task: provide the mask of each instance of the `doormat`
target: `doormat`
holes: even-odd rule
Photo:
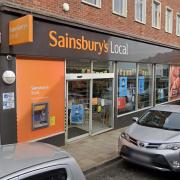
[[[68,139],[70,139],[84,134],[88,133],[88,131],[81,129],[77,127],[71,127],[69,128],[68,129]]]

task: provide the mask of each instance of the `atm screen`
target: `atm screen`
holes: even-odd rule
[[[33,130],[44,127],[47,127],[49,124],[48,106],[48,102],[44,102],[40,103],[33,103],[32,119],[32,126]]]

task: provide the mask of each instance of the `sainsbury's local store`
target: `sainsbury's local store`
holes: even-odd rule
[[[87,27],[83,25],[67,22],[37,14],[30,15],[31,27],[28,21],[16,21],[12,31],[9,27],[9,23],[20,18],[24,18],[27,12],[5,7],[2,11],[1,20],[2,24],[0,28],[2,33],[1,52],[1,63],[0,70],[1,74],[8,70],[14,71],[17,80],[11,84],[1,81],[1,108],[0,112],[1,116],[1,144],[16,142],[33,141],[43,141],[58,145],[62,145],[66,143],[80,138],[97,134],[125,126],[133,116],[142,114],[143,111],[152,106],[159,104],[178,100],[180,95],[180,51],[176,49],[153,43],[94,28]],[[23,43],[23,40],[19,41],[18,31],[23,31],[28,28],[28,37]],[[12,32],[11,37],[14,38],[12,44],[8,30]],[[27,25],[19,24],[23,22]],[[11,57],[10,61],[6,57]]]

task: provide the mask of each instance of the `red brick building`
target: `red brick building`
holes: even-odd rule
[[[1,95],[0,104],[0,134],[1,144],[29,141],[43,141],[58,145],[81,138],[97,134],[128,125],[133,116],[139,116],[150,107],[165,103],[178,103],[180,96],[180,4],[179,0],[101,0],[75,0],[71,1],[53,0],[49,1],[43,0],[10,0],[1,2],[0,7],[1,14],[0,19],[1,44],[0,53],[0,72],[3,78],[0,82],[0,91]]]
[[[180,38],[176,34],[176,26],[177,14],[180,13],[180,2],[177,0],[169,1],[171,0],[158,0],[161,6],[161,25],[160,29],[152,28],[152,6],[153,0],[146,0],[146,23],[144,24],[139,22],[135,20],[135,0],[127,0],[127,13],[126,17],[113,13],[113,5],[112,0],[107,1],[105,0],[101,0],[101,5],[98,7],[92,5],[94,4],[84,2],[81,0],[66,1],[58,0],[59,1],[53,0],[49,1],[41,0],[19,0],[21,1],[15,0],[9,0],[7,3],[18,8],[24,8],[38,13],[47,15],[55,17],[61,19],[69,21],[75,22],[100,29],[122,34],[130,36],[160,43],[179,48],[180,46]],[[166,7],[170,7],[173,11],[173,33],[165,33],[165,17]],[[67,12],[63,10],[63,3],[69,3],[69,11]]]

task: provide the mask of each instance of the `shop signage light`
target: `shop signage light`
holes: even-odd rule
[[[31,42],[33,42],[33,16],[31,15],[26,15],[26,16],[13,20],[9,22],[9,45],[16,45]]]

